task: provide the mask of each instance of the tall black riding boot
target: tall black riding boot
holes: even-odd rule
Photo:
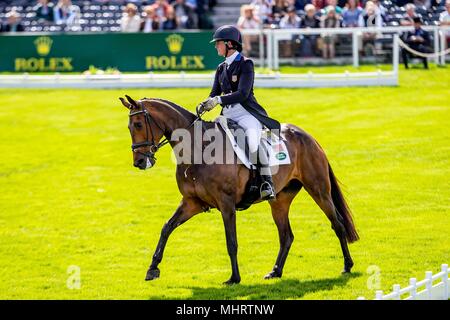
[[[257,166],[261,176],[262,182],[260,188],[260,195],[262,200],[268,200],[275,199],[276,196],[271,173],[270,174],[269,161],[268,154],[263,144],[261,143],[259,152],[258,153],[258,161]]]

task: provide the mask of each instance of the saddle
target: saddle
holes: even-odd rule
[[[245,192],[241,201],[236,206],[236,210],[240,211],[248,209],[253,203],[260,199],[260,186],[262,182],[262,179],[259,171],[249,158],[248,143],[237,138],[233,133],[240,129],[240,131],[244,129],[236,122],[223,116],[220,116],[214,120],[222,129],[225,133],[227,138],[230,142],[239,161],[249,169],[250,175],[246,185]],[[285,143],[285,140],[277,135],[270,134],[269,130],[263,130],[260,144],[265,144],[265,148],[269,154],[269,167],[289,164],[291,163],[288,150]]]

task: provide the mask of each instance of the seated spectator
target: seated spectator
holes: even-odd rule
[[[66,27],[75,28],[79,27],[80,9],[77,5],[73,5],[71,0],[59,0],[56,6],[54,6],[54,19],[56,23],[60,25],[62,24],[68,26]]]
[[[431,49],[430,47],[431,43],[429,33],[422,28],[422,21],[420,17],[413,18],[414,26],[414,30],[406,32],[402,37],[404,42],[412,49],[419,52],[424,53],[430,53]],[[409,57],[415,57],[420,58],[423,62],[425,69],[428,69],[428,65],[427,58],[423,57],[417,56],[411,53],[404,48],[402,48],[402,57],[406,69],[409,69],[408,62]]]
[[[306,14],[304,18],[302,19],[300,28],[319,28],[320,26],[320,21],[318,17],[316,15],[316,8],[311,4],[307,4],[304,9]]]
[[[362,18],[363,14],[363,10],[358,6],[358,0],[348,0],[347,5],[345,9],[343,9],[342,16],[343,20],[342,23],[343,27],[362,27],[364,23]]]
[[[160,30],[162,27],[160,23],[160,21],[154,10],[152,6],[149,5],[144,7],[144,17],[141,22],[140,31],[147,33]]]
[[[272,7],[272,20],[271,22],[277,25],[278,25],[281,19],[287,12],[288,4],[286,0],[275,0],[275,2],[273,6]]]
[[[177,23],[180,28],[188,29],[192,29],[195,28],[194,10],[191,6],[187,5],[185,0],[176,0],[173,6],[177,19]]]
[[[241,11],[240,16],[237,23],[237,27],[241,30],[250,29],[259,29],[261,26],[261,22],[258,16],[254,15],[254,7],[250,5],[241,5]],[[243,47],[244,55],[249,56],[252,49],[252,43],[257,42],[258,40],[258,36],[252,35],[243,35]]]
[[[377,12],[377,8],[375,4],[371,1],[370,0],[366,2],[366,4],[363,16],[363,26],[366,27],[377,27],[381,28],[382,26],[382,20],[381,15]]]
[[[163,30],[176,30],[178,27],[177,20],[174,9],[170,6],[168,10],[164,21],[163,22]]]
[[[295,7],[292,6],[287,9],[287,14],[281,19],[279,24],[280,28],[287,29],[295,29],[300,27],[301,20],[299,16],[297,15]],[[291,40],[284,40],[280,41],[282,57],[291,57],[293,54],[293,52],[300,42],[300,38],[299,35],[293,35]]]
[[[124,13],[121,20],[121,31],[124,32],[139,32],[141,25],[141,20],[138,14],[138,10],[136,5],[132,3],[128,3],[124,10]]]
[[[54,22],[54,4],[50,2],[48,1],[50,0],[38,0],[37,4],[33,9],[36,14],[36,19],[37,19],[41,22],[50,23]]]
[[[21,18],[19,13],[17,11],[14,10],[7,12],[5,16],[7,22],[0,27],[1,32],[8,32],[12,33],[19,32],[23,32],[24,28],[20,21]]]
[[[326,34],[322,36],[323,41],[322,50],[323,58],[330,59],[335,57],[335,43],[337,38],[335,34]],[[327,15],[321,17],[321,28],[339,28],[341,22],[339,17],[332,6],[327,7]]]
[[[306,15],[302,18],[300,28],[320,28],[320,21],[318,17],[317,19],[316,12],[316,8],[311,4],[307,4],[304,8]],[[313,56],[317,54],[317,43],[318,35],[304,35],[301,42],[301,55],[305,57],[309,57]]]
[[[159,17],[160,21],[164,21],[166,18],[167,14],[171,7],[167,1],[168,0],[156,0],[154,4],[152,5],[151,5],[155,12],[158,17]]]
[[[287,29],[293,29],[300,28],[301,18],[297,15],[295,7],[290,7],[287,9],[287,13],[280,21],[280,25],[279,23],[280,28]]]
[[[374,3],[377,14],[381,17],[382,21],[386,21],[386,15],[388,11],[380,2],[379,0],[372,0],[373,4]]]
[[[263,24],[269,24],[271,19],[272,7],[272,2],[269,0],[254,0],[250,3],[255,9],[255,14],[259,17]]]
[[[382,20],[381,16],[377,10],[375,3],[369,0],[366,3],[363,16],[364,27],[375,27],[382,28]],[[373,56],[378,45],[375,41],[378,35],[376,32],[365,32],[359,40],[358,47],[368,56]]]
[[[408,3],[405,7],[406,12],[402,19],[400,21],[400,25],[405,26],[412,26],[414,23],[413,19],[416,17],[417,17],[417,15],[415,11],[416,8],[414,4],[410,3]]]

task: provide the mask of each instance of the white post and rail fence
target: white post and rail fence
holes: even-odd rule
[[[375,296],[375,300],[447,300],[450,298],[450,294],[449,290],[450,284],[448,264],[442,264],[441,268],[441,272],[434,274],[430,271],[425,271],[425,279],[419,281],[415,278],[410,278],[409,286],[403,288],[398,284],[393,284],[393,291],[385,295],[381,290],[376,291]],[[358,300],[365,300],[365,297],[359,297]]]

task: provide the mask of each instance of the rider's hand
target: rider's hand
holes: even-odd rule
[[[219,96],[214,96],[216,97],[211,97],[206,100],[206,101],[202,103],[203,107],[203,109],[207,111],[211,111],[220,101],[219,100]]]

